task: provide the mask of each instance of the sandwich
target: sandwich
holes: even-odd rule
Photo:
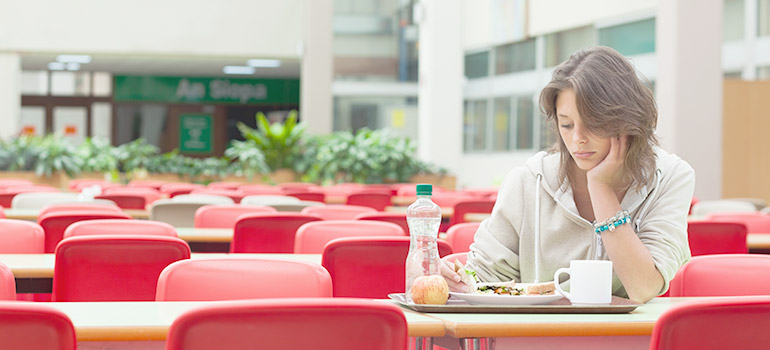
[[[517,283],[514,281],[509,281],[505,282],[495,282],[477,283],[476,286],[477,293],[482,294],[514,295],[551,295],[555,294],[555,286],[553,282],[535,283]]]

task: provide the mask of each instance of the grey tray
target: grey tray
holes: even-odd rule
[[[592,306],[580,305],[573,305],[565,298],[553,302],[549,304],[535,305],[472,305],[463,300],[450,297],[446,305],[431,305],[415,304],[407,302],[404,293],[392,293],[388,295],[390,299],[394,300],[402,307],[419,312],[436,313],[544,313],[564,314],[573,313],[596,314],[628,313],[641,306],[628,299],[613,296],[611,305],[596,305]]]

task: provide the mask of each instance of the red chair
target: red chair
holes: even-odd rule
[[[252,185],[241,185],[238,189],[248,195],[283,195],[283,189],[277,186],[265,185],[254,184]]]
[[[216,189],[204,188],[206,189],[195,189],[190,192],[190,194],[194,195],[198,194],[203,195],[211,195],[228,197],[232,199],[234,203],[239,203],[247,195],[245,192],[238,190]]]
[[[736,223],[701,221],[690,221],[687,228],[689,244],[692,256],[715,254],[743,254],[748,252],[746,240],[747,230],[745,224]]]
[[[44,229],[39,225],[29,221],[9,219],[0,219],[0,253],[5,254],[34,253],[44,253]]]
[[[409,235],[409,230],[407,222],[405,213],[389,212],[377,212],[375,213],[368,213],[360,214],[354,218],[357,220],[369,220],[382,221],[394,223],[401,226],[407,236]]]
[[[117,184],[101,179],[73,179],[68,182],[68,188],[70,192],[80,192],[84,187],[98,186],[101,188],[112,186]]]
[[[475,234],[481,223],[461,223],[450,227],[447,232],[446,240],[452,248],[452,251],[456,253],[463,252],[467,252],[470,250],[470,246],[474,240]]]
[[[190,257],[190,249],[187,243],[178,238],[173,237],[142,235],[93,235],[72,237],[62,240],[56,249],[52,301],[154,301],[158,278],[162,270],[170,263]]]
[[[323,254],[324,246],[333,239],[345,237],[382,236],[387,236],[404,237],[404,233],[401,227],[395,224],[386,222],[347,220],[323,220],[325,221],[311,222],[303,225],[297,230],[295,240],[294,253],[315,254]]]
[[[288,190],[302,190],[321,189],[319,188],[321,187],[316,184],[312,183],[298,182],[290,182],[286,183],[282,183],[277,186],[279,187],[285,191]]]
[[[232,190],[236,190],[241,186],[245,184],[241,182],[239,182],[217,181],[209,183],[205,188],[214,189]]]
[[[397,184],[393,185],[396,189],[396,195],[400,197],[416,197],[416,184],[409,183],[411,184]],[[436,186],[432,186],[433,194],[445,191],[442,187]]]
[[[64,239],[75,236],[108,235],[152,235],[172,237],[179,237],[174,227],[166,223],[162,222],[146,220],[103,219],[96,220],[88,220],[76,222],[67,227],[63,235]]]
[[[124,213],[117,205],[107,205],[100,202],[84,202],[80,203],[57,203],[49,204],[42,208],[38,214],[38,218],[53,212],[70,211],[91,211],[115,213]]]
[[[293,253],[296,230],[305,223],[322,220],[319,217],[297,213],[279,212],[275,213],[246,214],[237,218],[234,228],[234,233],[230,248],[230,253]]]
[[[325,220],[353,220],[357,215],[367,213],[376,213],[375,209],[369,207],[349,205],[325,205],[321,206],[315,206],[302,209],[301,214],[316,215]]]
[[[30,186],[34,185],[34,183],[28,180],[22,179],[0,179],[0,189],[8,188],[11,187],[26,186]]]
[[[76,350],[76,338],[73,323],[64,313],[43,304],[20,302],[1,302],[0,307],[0,347],[4,350]]]
[[[474,196],[466,193],[450,191],[440,191],[432,193],[431,200],[439,206],[448,208],[453,207],[460,201],[468,201],[478,199]]]
[[[15,278],[11,270],[4,264],[0,262],[0,300],[17,300],[16,292],[15,283]]]
[[[332,297],[331,277],[325,269],[316,263],[282,260],[242,258],[228,258],[228,259],[182,260],[170,264],[160,273],[155,301],[205,301],[266,298],[320,297]]]
[[[245,214],[260,213],[278,213],[274,208],[266,206],[260,206],[238,205],[206,205],[201,207],[196,210],[194,220],[194,227],[203,228],[233,228],[238,217]]]
[[[333,240],[326,245],[322,257],[322,264],[331,274],[335,297],[388,298],[389,293],[405,293],[405,262],[409,249],[410,237],[347,237]],[[451,254],[451,247],[444,240],[438,240],[438,248],[440,257]]]
[[[729,298],[710,298],[703,300],[690,301],[672,306],[659,317],[654,326],[651,338],[650,350],[702,349],[706,350],[715,349],[733,349],[752,350],[767,349],[770,339],[770,295]]]
[[[49,186],[35,185],[29,186],[23,186],[11,187],[3,189],[0,189],[0,206],[6,208],[12,208],[12,199],[17,195],[21,193],[38,192],[60,192],[60,190],[54,187]]]
[[[109,200],[115,202],[118,207],[122,209],[130,209],[145,210],[147,205],[148,201],[146,196],[141,194],[109,194],[107,195],[100,195],[93,197],[96,199],[100,199]]]
[[[200,188],[205,188],[205,186],[200,184],[184,183],[166,183],[161,186],[159,190],[161,194],[165,194],[168,198],[172,198],[176,195],[181,194],[189,194],[192,190]]]
[[[3,208],[1,206],[0,208],[0,218],[6,218],[6,216]]]
[[[159,190],[161,186],[167,183],[168,182],[163,181],[153,180],[133,180],[128,183],[127,187],[140,187],[151,188],[157,190]]]
[[[129,215],[122,213],[87,211],[60,211],[56,212],[50,212],[45,215],[38,218],[38,224],[45,230],[45,253],[53,253],[58,243],[62,240],[64,232],[69,225],[76,222],[85,220],[106,219],[132,219]]]
[[[722,296],[770,295],[770,259],[770,255],[752,254],[720,254],[693,257],[690,261],[681,267],[670,283],[669,293],[673,297]]]
[[[454,264],[455,260],[456,260],[462,264],[465,265],[467,261],[467,256],[468,252],[462,252],[458,253],[453,253],[442,257],[442,260],[450,262],[452,264]]]
[[[347,196],[346,205],[353,205],[369,207],[379,211],[384,211],[385,208],[392,205],[391,198],[392,197],[389,190],[384,191],[380,190],[366,190],[353,193]]]
[[[403,312],[395,305],[372,300],[325,298],[301,298],[297,299],[264,299],[212,304],[184,313],[171,324],[167,339],[167,350],[253,349],[316,349],[357,350],[361,349],[376,350],[402,350],[407,348],[407,324]]]
[[[758,212],[756,213],[729,213],[721,214],[717,213],[709,214],[704,219],[708,221],[725,222],[736,222],[743,223],[747,229],[747,233],[770,233],[770,215]]]
[[[457,224],[467,222],[464,217],[468,213],[492,213],[495,201],[486,199],[477,200],[462,200],[455,203],[453,213],[449,222],[449,228]]]
[[[325,202],[325,193],[311,190],[302,190],[290,189],[288,190],[284,190],[284,195],[291,196],[299,199],[305,201],[312,201],[321,202],[321,203]]]
[[[157,189],[148,187],[115,187],[111,188],[108,188],[103,191],[101,195],[116,195],[120,196],[124,195],[141,196],[145,197],[145,205],[150,204],[156,200],[160,199],[160,193]],[[132,209],[146,209],[143,207],[141,208],[129,208]]]

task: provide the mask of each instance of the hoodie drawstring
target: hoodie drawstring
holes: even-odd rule
[[[542,174],[537,174],[536,182],[535,201],[535,249],[534,253],[535,263],[535,276],[534,283],[540,283],[539,253],[540,247],[540,183],[542,178]]]

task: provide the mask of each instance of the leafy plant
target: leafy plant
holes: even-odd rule
[[[0,140],[0,169],[10,171],[30,171],[34,169],[38,157],[40,137],[23,135],[9,141]]]
[[[253,129],[243,123],[239,123],[237,127],[247,141],[254,141],[248,145],[254,146],[264,154],[264,161],[268,167],[272,170],[283,168],[288,168],[301,173],[304,169],[301,168],[306,164],[306,160],[304,152],[306,148],[306,140],[305,135],[306,127],[304,123],[297,123],[297,112],[292,110],[284,123],[276,123],[270,124],[265,115],[261,112],[257,114],[257,128]]]
[[[23,135],[9,142],[3,142],[0,146],[0,169],[15,171],[35,171],[38,176],[51,176],[54,172],[61,171],[72,177],[80,173],[83,162],[81,158],[76,155],[75,148],[70,141],[55,134],[50,134],[44,137]]]
[[[82,171],[87,172],[91,172],[112,173],[116,175],[118,168],[118,160],[115,154],[115,149],[107,139],[94,137],[95,138],[87,138],[81,145],[77,147],[76,154],[83,162]]]
[[[147,143],[144,139],[140,138],[131,142],[123,144],[115,148],[115,156],[118,162],[118,170],[125,173],[131,173],[140,169],[146,169],[150,165],[151,159],[159,153],[158,147]]]
[[[266,163],[264,154],[258,147],[255,141],[248,139],[245,141],[232,141],[230,145],[225,151],[225,156],[232,160],[231,166],[233,174],[241,176],[245,176],[250,180],[260,174],[264,174],[270,172],[270,168]]]

